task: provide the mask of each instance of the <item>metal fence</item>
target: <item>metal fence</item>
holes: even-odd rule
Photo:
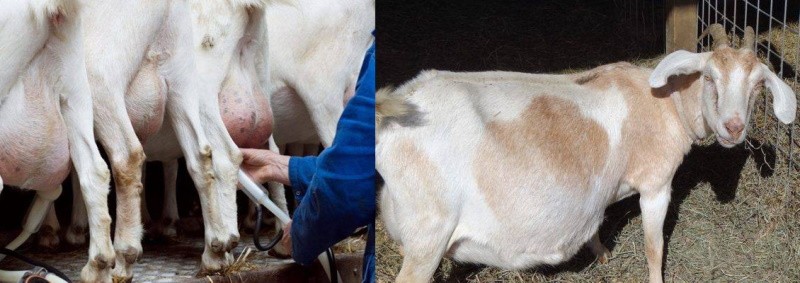
[[[698,4],[698,31],[705,30],[710,24],[721,23],[729,33],[741,37],[746,26],[754,27],[757,35],[756,48],[758,55],[765,62],[794,89],[796,93],[800,93],[800,83],[798,83],[798,68],[800,68],[800,29],[797,22],[800,17],[800,1],[792,0],[702,0]],[[797,122],[791,125],[782,125],[772,113],[771,96],[761,94],[758,99],[748,130],[753,138],[761,141],[756,143],[750,141],[747,145],[748,149],[764,151],[766,147],[774,148],[776,161],[772,165],[766,161],[767,166],[786,165],[789,174],[796,174],[800,167],[800,127]],[[697,51],[708,51],[711,47],[711,38],[705,38],[698,42]]]

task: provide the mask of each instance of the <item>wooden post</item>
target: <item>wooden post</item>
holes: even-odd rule
[[[694,52],[696,51],[698,14],[697,13],[697,0],[666,0],[666,51],[668,53],[681,49]]]

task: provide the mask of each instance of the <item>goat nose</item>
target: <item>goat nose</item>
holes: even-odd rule
[[[744,126],[741,120],[741,119],[736,118],[728,120],[725,124],[724,124],[726,128],[731,135],[733,139],[738,139],[742,132],[744,128]]]

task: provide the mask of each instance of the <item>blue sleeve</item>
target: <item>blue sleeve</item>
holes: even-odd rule
[[[293,247],[293,258],[300,264],[311,264],[320,253],[337,242],[349,236],[356,228],[373,224],[375,216],[375,165],[374,161],[375,125],[375,61],[373,45],[368,52],[363,64],[355,95],[348,103],[338,123],[336,135],[331,146],[327,148],[316,158],[291,158],[290,163],[290,178],[293,186],[301,187],[299,192],[306,191],[294,214],[291,232]]]
[[[310,183],[311,183],[317,167],[317,156],[309,156],[307,157],[291,157],[289,163],[289,176],[293,192],[295,196],[295,200],[299,202],[303,199]]]

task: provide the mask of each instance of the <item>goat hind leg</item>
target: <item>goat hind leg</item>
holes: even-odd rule
[[[70,226],[66,229],[65,238],[68,244],[75,246],[83,246],[86,242],[88,227],[88,217],[85,204],[82,196],[80,182],[75,171],[73,170],[70,175],[71,183],[72,181],[73,194],[71,220]]]
[[[155,229],[158,234],[169,238],[173,238],[177,237],[176,223],[179,219],[177,204],[176,189],[176,185],[179,165],[177,160],[172,160],[163,163],[164,179],[164,194],[161,218],[155,226]]]
[[[166,114],[186,160],[187,168],[197,188],[201,204],[205,234],[205,248],[201,258],[202,264],[202,273],[218,271],[234,262],[228,248],[232,239],[226,228],[227,223],[223,221],[223,213],[220,208],[220,199],[222,193],[217,191],[219,182],[217,174],[218,169],[213,161],[220,158],[217,149],[213,149],[206,133],[207,124],[201,122],[201,99],[212,97],[216,101],[216,93],[202,84],[196,67],[191,26],[190,12],[187,3],[173,1],[165,29],[173,35],[173,46],[168,46],[171,57],[159,67],[167,74],[166,81],[171,86],[167,98]],[[235,191],[235,183],[231,189]],[[226,131],[225,136],[229,136]]]
[[[595,233],[592,239],[589,243],[589,247],[593,253],[597,258],[598,262],[602,264],[607,264],[611,254],[607,247],[603,244],[599,237],[599,231]]]
[[[54,203],[51,202],[48,210],[41,227],[37,233],[38,237],[37,245],[43,248],[52,250],[57,248],[60,242],[58,233],[60,229],[60,225],[57,218]]]
[[[26,241],[28,240],[30,236],[38,231],[48,212],[51,207],[54,200],[58,198],[62,190],[60,186],[58,188],[46,189],[38,191],[29,209],[23,224],[23,229],[19,236],[18,236],[6,246],[7,249],[14,250],[18,248]]]

